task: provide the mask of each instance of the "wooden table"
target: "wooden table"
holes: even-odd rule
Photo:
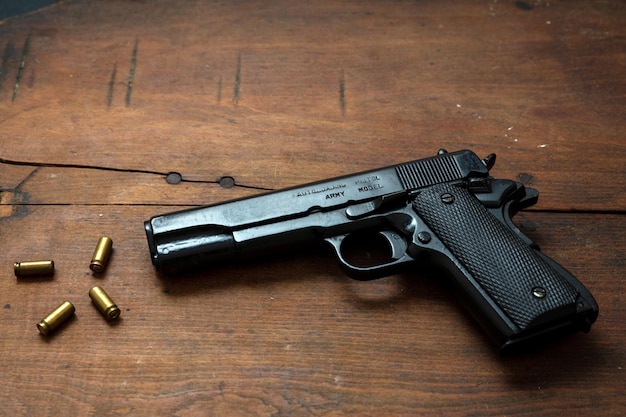
[[[381,416],[443,415],[619,416],[626,415],[625,234],[626,7],[621,1],[396,1],[241,2],[141,1],[95,2],[71,0],[0,22],[0,370],[0,415],[192,416],[196,415]],[[418,264],[413,271],[365,283],[347,279],[328,250],[317,248],[256,263],[217,267],[185,277],[161,279],[151,265],[142,222],[154,215],[434,155],[440,148],[498,154],[493,176],[519,180],[540,191],[540,203],[515,217],[526,234],[580,279],[598,299],[601,315],[589,334],[578,334],[533,354],[502,359],[430,268]],[[76,317],[48,338],[40,335],[34,325],[66,298],[76,306]],[[15,280],[12,262],[53,258],[57,268],[52,280]],[[87,293],[93,285],[103,286],[122,309],[120,320],[108,325],[93,307]],[[96,276],[87,268],[97,241],[104,234],[114,239],[114,252],[106,273]]]

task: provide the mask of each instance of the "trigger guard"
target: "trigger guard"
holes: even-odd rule
[[[391,251],[392,261],[379,265],[364,267],[354,265],[347,261],[341,252],[341,246],[343,242],[349,235],[344,235],[329,237],[324,240],[331,245],[334,250],[337,258],[342,269],[350,278],[357,280],[364,281],[376,279],[401,271],[405,263],[414,261],[414,259],[406,253],[407,245],[400,236],[390,231],[379,231],[378,233],[385,238],[390,245]],[[404,245],[404,249],[401,249],[400,244]],[[402,254],[399,256],[395,255]]]

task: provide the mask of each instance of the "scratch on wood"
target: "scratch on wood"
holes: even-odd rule
[[[22,51],[19,62],[19,65],[14,86],[12,98],[12,103],[16,100],[18,94],[21,81],[23,76],[24,70],[26,63],[26,59],[29,53],[31,34],[29,34],[26,38],[23,46]]]
[[[217,105],[220,105],[221,101],[222,93],[222,86],[223,82],[222,77],[221,75],[218,81],[217,96]]]
[[[9,61],[14,54],[14,48],[13,43],[9,40],[6,45],[4,50],[0,64],[0,90],[4,89],[2,88],[3,84],[7,76],[9,69]]]
[[[138,39],[136,39],[135,42],[132,53],[129,71],[128,78],[127,89],[126,94],[125,101],[127,108],[130,104],[136,70],[137,59],[138,51]]]
[[[114,93],[114,89],[116,77],[117,68],[117,64],[115,61],[114,65],[110,78],[108,86],[107,103],[107,107],[110,108],[112,103]]]
[[[237,106],[240,98],[241,76],[241,54],[239,53],[237,57],[237,64],[235,78],[234,86],[233,99],[233,104]]]
[[[25,183],[35,176],[35,174],[39,171],[41,167],[34,167],[34,169],[26,176],[24,178],[20,183],[16,185],[14,190],[12,191],[21,191],[22,186],[23,187]]]
[[[344,70],[342,69],[340,73],[339,84],[339,102],[342,116],[345,116],[346,112],[346,98],[345,83],[345,79]]]

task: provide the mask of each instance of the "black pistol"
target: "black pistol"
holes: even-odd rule
[[[400,272],[416,262],[430,262],[442,267],[447,281],[464,305],[495,343],[501,354],[516,353],[578,331],[588,332],[598,315],[598,306],[592,295],[575,277],[546,255],[514,225],[512,218],[518,211],[537,203],[538,192],[515,181],[490,177],[489,172],[495,161],[494,153],[483,159],[467,149],[450,153],[440,149],[437,156],[212,205],[156,216],[144,223],[152,262],[162,274],[170,274],[220,262],[236,262],[288,250],[294,247],[325,241],[333,248],[340,264],[348,275],[359,280],[369,280]],[[362,240],[363,233],[384,241],[385,253],[373,263],[363,262],[350,254],[351,242]]]

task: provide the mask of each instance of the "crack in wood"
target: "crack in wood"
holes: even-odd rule
[[[42,162],[24,161],[12,160],[0,157],[0,164],[38,167],[34,170],[20,183],[20,187],[28,178],[32,177],[37,170],[42,167],[68,168],[71,169],[84,169],[128,173],[136,173],[160,176],[167,180],[167,177],[174,171],[162,172],[142,169],[126,168],[120,168],[103,166],[79,164],[49,163]],[[221,177],[217,180],[200,180],[186,179],[180,174],[181,178],[179,182],[197,183],[216,184],[221,185],[221,180],[226,177]],[[228,177],[233,179],[233,185],[230,187],[236,187],[266,191],[272,191],[273,189],[264,187],[241,184],[235,182],[233,177]]]

